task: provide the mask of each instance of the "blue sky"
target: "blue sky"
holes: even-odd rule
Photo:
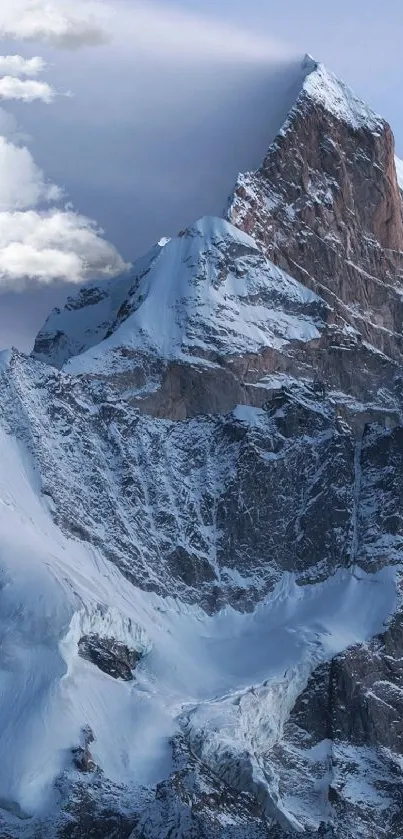
[[[403,78],[403,4],[397,0],[343,0],[333,3],[322,0],[285,0],[278,2],[271,0],[219,0],[176,0],[176,4],[185,9],[230,21],[260,34],[264,32],[301,52],[309,52],[329,65],[330,69],[339,74],[393,124],[399,150],[403,157],[403,117],[402,98],[400,90]]]
[[[59,213],[59,238],[66,235],[66,225],[79,224],[88,257],[96,265],[111,254],[82,219],[93,219],[104,228],[106,238],[114,244],[126,260],[137,257],[162,235],[171,235],[201,214],[221,212],[238,170],[256,167],[292,102],[289,85],[298,78],[298,63],[306,51],[323,61],[391,122],[397,141],[397,151],[403,155],[403,110],[401,106],[403,7],[394,1],[341,0],[335,5],[318,0],[272,2],[268,0],[219,0],[165,0],[159,4],[149,0],[104,0],[109,13],[100,17],[100,24],[75,24],[92,2],[90,21],[96,20],[101,7],[90,0],[49,0],[56,9],[62,5],[72,23],[66,37],[40,12],[41,0],[34,0],[38,15],[33,18],[30,0],[6,0],[0,11],[0,33],[11,35],[0,43],[2,54],[18,53],[26,59],[39,54],[49,66],[39,77],[56,91],[52,103],[7,101],[0,115],[0,141],[3,112],[18,123],[19,140],[43,174],[42,193],[50,180],[63,191],[62,205],[71,200],[74,213]],[[55,286],[42,278],[27,282],[18,295],[3,287],[0,311],[0,347],[13,342],[27,349],[48,308],[65,297],[68,287],[61,281]],[[73,253],[55,253],[57,264],[61,260],[71,281],[81,281]],[[34,208],[41,223],[42,207]],[[68,48],[73,34],[74,50]],[[0,229],[0,272],[2,258]]]

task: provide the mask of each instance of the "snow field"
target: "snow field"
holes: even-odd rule
[[[396,585],[392,568],[369,576],[355,569],[343,570],[320,585],[299,587],[291,575],[285,575],[270,597],[251,614],[240,614],[230,607],[211,617],[199,609],[137,590],[91,546],[66,538],[52,521],[41,495],[37,477],[23,446],[1,430],[0,497],[1,586],[0,593],[0,751],[8,757],[0,766],[0,801],[13,812],[30,815],[49,810],[54,805],[53,780],[71,761],[71,749],[80,744],[83,726],[91,726],[96,740],[90,749],[96,761],[110,780],[131,785],[152,785],[168,776],[171,766],[170,737],[181,730],[195,751],[221,776],[254,792],[271,807],[273,783],[263,757],[280,736],[289,712],[315,666],[352,644],[364,642],[381,630],[396,604]],[[77,645],[82,633],[95,633],[121,641],[145,653],[132,683],[115,680],[78,656]]]

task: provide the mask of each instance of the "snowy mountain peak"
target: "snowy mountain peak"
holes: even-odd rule
[[[129,274],[106,285],[82,289],[75,301],[70,300],[64,310],[53,312],[37,340],[33,354],[57,365],[71,358],[65,369],[70,373],[100,373],[109,365],[113,371],[127,367],[133,354],[147,354],[166,360],[215,362],[218,356],[234,356],[257,351],[264,347],[278,348],[291,341],[309,341],[318,338],[323,310],[320,298],[266,260],[252,238],[223,219],[204,217],[137,263]]]
[[[307,54],[302,64],[303,72],[306,72],[301,95],[310,99],[321,106],[338,119],[347,123],[355,129],[366,128],[373,132],[382,131],[384,120],[378,115],[342,81],[322,64]]]

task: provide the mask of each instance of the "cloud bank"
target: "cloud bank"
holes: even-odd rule
[[[0,38],[40,41],[62,48],[72,49],[82,46],[94,46],[104,43],[108,40],[107,21],[110,14],[107,6],[94,0],[2,0],[0,11]]]
[[[45,70],[46,64],[42,58],[37,56],[27,59],[17,54],[12,55],[0,55],[0,99],[5,100],[19,100],[25,102],[41,101],[50,104],[56,95],[54,90],[48,83],[38,81],[32,78]]]
[[[42,170],[35,162],[31,152],[19,133],[16,119],[0,107],[0,290],[21,290],[33,283],[47,285],[57,282],[80,283],[93,276],[113,276],[124,269],[125,264],[114,247],[105,240],[102,230],[91,220],[68,206],[62,208],[60,204],[64,197],[63,190],[46,178]],[[94,13],[99,8],[97,3],[83,2],[54,3],[50,0],[13,0],[9,2],[3,0],[0,12],[0,34],[9,37],[44,40],[60,47],[74,47],[104,42],[105,36]],[[40,100],[48,105],[54,101],[55,92],[52,86],[34,78],[45,70],[46,62],[40,57],[26,58],[16,55],[0,55],[0,99],[28,103]]]
[[[92,221],[68,208],[61,209],[53,205],[48,209],[39,208],[45,204],[51,205],[63,198],[59,187],[47,181],[26,147],[17,146],[4,137],[0,138],[0,288],[24,289],[31,280],[48,284],[55,281],[79,283],[93,276],[113,276],[123,270],[125,265],[115,248],[103,238],[103,231]]]
[[[94,276],[101,277],[112,277],[124,269],[125,265],[115,249],[102,236],[102,231],[89,219],[72,211],[53,210],[48,212],[27,211],[23,212],[0,212],[0,278],[3,288],[11,287],[15,290],[23,290],[32,279],[42,284],[50,284],[56,280],[72,283],[80,283]]]

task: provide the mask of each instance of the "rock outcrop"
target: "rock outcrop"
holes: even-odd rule
[[[80,656],[94,664],[103,672],[117,679],[118,678],[128,681],[132,681],[134,677],[133,674],[137,664],[141,659],[141,654],[136,650],[132,649],[113,638],[103,638],[96,634],[91,634],[80,638],[78,645],[78,651]]]

